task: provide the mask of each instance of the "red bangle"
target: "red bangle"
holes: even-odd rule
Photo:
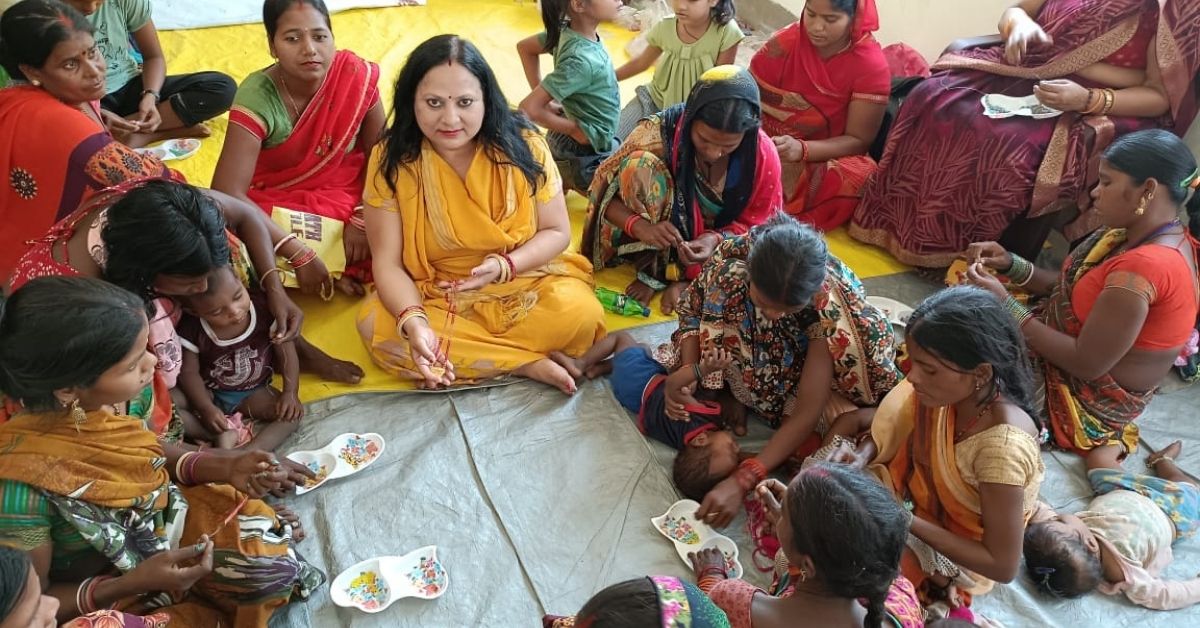
[[[632,235],[632,231],[633,225],[637,221],[642,219],[641,215],[634,213],[625,221],[622,230],[622,232],[628,235]]]
[[[802,157],[801,162],[807,162],[809,157],[809,146],[807,141],[801,140],[802,153]]]
[[[767,471],[764,465],[756,458],[749,458],[740,463],[734,477],[744,492],[750,492],[755,486],[766,478]]]
[[[515,269],[515,264],[510,255],[502,252],[501,256],[508,266],[509,270],[508,281],[511,281],[515,279],[517,275],[517,271]]]
[[[298,269],[312,262],[317,256],[317,252],[309,247],[304,254],[297,260],[289,262],[294,269]]]

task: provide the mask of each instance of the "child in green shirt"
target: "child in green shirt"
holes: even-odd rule
[[[536,123],[548,129],[547,139],[567,189],[573,189],[586,196],[596,168],[614,149],[620,106],[619,90],[611,58],[596,32],[598,24],[613,21],[622,5],[621,0],[542,0],[542,16],[546,31],[526,38],[516,45],[532,91],[520,104],[520,109]],[[551,53],[555,61],[555,70],[541,78],[539,54]]]

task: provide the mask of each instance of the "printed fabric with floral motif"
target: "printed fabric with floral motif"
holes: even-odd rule
[[[726,239],[680,298],[677,308],[680,324],[672,339],[676,346],[685,338],[699,332],[702,343],[714,342],[731,352],[734,363],[724,371],[724,379],[736,399],[756,411],[775,427],[792,410],[810,340],[827,341],[835,368],[832,389],[859,406],[874,406],[899,382],[902,376],[897,368],[894,333],[884,314],[866,301],[865,291],[858,277],[834,255],[828,257],[826,279],[810,306],[772,322],[756,308],[749,297],[749,256],[753,234]]]

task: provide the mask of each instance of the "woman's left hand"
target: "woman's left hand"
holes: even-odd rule
[[[721,482],[707,493],[699,509],[694,517],[717,528],[723,528],[730,524],[739,512],[744,494],[735,476],[730,476]]]
[[[280,483],[278,488],[272,491],[271,494],[281,498],[292,492],[298,486],[303,486],[308,479],[316,479],[316,474],[306,466],[296,462],[288,458],[284,458],[280,460],[285,475]]]
[[[680,243],[677,248],[681,261],[687,265],[693,265],[702,264],[710,258],[721,240],[718,233],[718,238],[711,235],[716,232],[708,232],[693,240]]]
[[[967,281],[972,285],[983,289],[993,294],[998,299],[1002,301],[1008,297],[1008,293],[1000,281],[990,274],[987,271],[981,262],[976,262],[967,267],[966,277]]]
[[[297,282],[302,293],[308,295],[317,295],[326,294],[333,289],[334,281],[324,263],[319,257],[315,257],[308,263],[298,268],[294,268]]]
[[[1067,112],[1077,112],[1085,110],[1089,103],[1089,93],[1087,89],[1072,81],[1065,79],[1055,79],[1057,80],[1041,81],[1033,87],[1033,93],[1040,103],[1051,108]]]
[[[267,291],[268,306],[275,321],[275,325],[271,342],[278,343],[290,341],[299,337],[304,316],[303,312],[288,296],[284,290],[277,289]]]
[[[479,265],[472,269],[470,278],[456,281],[446,281],[438,282],[438,287],[444,290],[453,290],[457,292],[475,290],[496,281],[501,276],[500,261],[493,257],[486,259]]]
[[[370,254],[369,246],[367,236],[364,230],[347,223],[343,231],[343,242],[347,266],[351,266],[369,258]]]
[[[771,138],[778,152],[781,161],[788,163],[797,163],[802,161],[804,153],[803,143],[794,137],[786,136],[776,136]]]

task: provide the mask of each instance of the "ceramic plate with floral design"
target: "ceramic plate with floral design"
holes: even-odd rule
[[[331,584],[331,599],[339,606],[356,608],[368,613],[382,612],[397,600],[407,597],[414,597],[429,600],[436,599],[445,593],[449,584],[448,574],[438,558],[436,546],[425,546],[401,556],[384,556],[363,561],[343,571]]]

